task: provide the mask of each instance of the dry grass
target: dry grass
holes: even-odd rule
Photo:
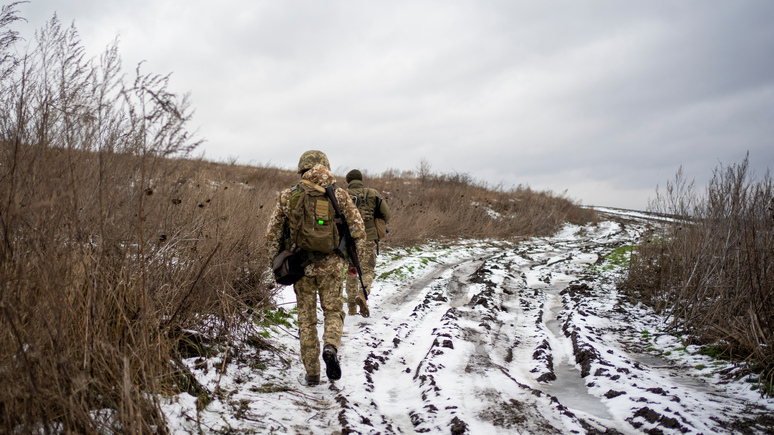
[[[178,360],[191,337],[185,331],[194,330],[226,337],[237,326],[250,327],[248,309],[271,306],[274,289],[268,276],[263,247],[266,224],[280,189],[295,184],[298,175],[287,170],[212,163],[187,157],[199,143],[185,131],[190,115],[186,100],[167,91],[167,77],[145,74],[138,70],[130,84],[124,81],[115,45],[108,48],[99,61],[85,60],[75,28],[63,29],[56,18],[43,28],[30,54],[15,56],[16,35],[6,29],[18,18],[12,3],[0,13],[0,181],[0,432],[142,433],[167,431],[154,394],[187,389],[199,395]],[[395,215],[387,245],[412,244],[432,238],[511,238],[552,233],[566,220],[581,223],[595,218],[592,211],[582,210],[564,198],[523,188],[508,190],[487,188],[462,175],[436,175],[426,171],[419,174],[386,174],[368,179],[368,184],[386,193]]]
[[[109,48],[98,63],[84,60],[76,32],[52,20],[40,33],[38,44],[31,53],[19,58],[8,55],[15,35],[6,31],[1,38],[3,51],[0,130],[0,393],[0,433],[52,432],[101,433],[108,430],[91,412],[102,409],[123,432],[165,431],[163,419],[152,395],[144,394],[181,388],[180,366],[173,363],[183,332],[188,329],[230,332],[247,304],[268,306],[272,300],[260,248],[262,230],[267,214],[253,198],[264,189],[230,181],[230,174],[207,163],[183,158],[199,144],[184,130],[190,116],[186,100],[166,91],[167,78],[138,72],[132,83],[123,82],[115,47]],[[5,27],[16,17],[12,7],[5,7],[1,19]]]
[[[770,395],[774,378],[774,220],[772,214],[773,189],[769,173],[756,181],[749,172],[747,158],[742,163],[717,169],[705,195],[699,195],[691,183],[687,183],[680,172],[651,206],[654,211],[683,217],[637,250],[625,286],[635,295],[671,317],[673,327],[687,331],[698,343],[712,343],[724,347],[727,355],[749,361],[763,370],[762,385],[768,385]]]
[[[464,174],[404,174],[400,177],[388,172],[376,177],[365,176],[366,184],[382,192],[393,211],[394,218],[389,226],[391,231],[385,243],[389,245],[399,245],[417,243],[431,239],[454,238],[480,238],[507,239],[552,234],[563,222],[584,223],[597,219],[593,211],[581,208],[567,199],[549,192],[538,192],[522,186],[512,189],[499,189],[476,183]]]

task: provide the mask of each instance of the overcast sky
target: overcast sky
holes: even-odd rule
[[[704,185],[715,167],[741,162],[749,150],[751,166],[760,178],[774,162],[774,0],[529,1],[425,0],[390,1],[248,0],[34,0],[17,8],[28,23],[16,27],[28,41],[56,13],[61,22],[75,25],[90,56],[98,56],[117,36],[125,73],[130,76],[138,62],[146,60],[143,71],[171,75],[172,91],[189,94],[196,112],[191,126],[206,142],[197,152],[212,160],[295,168],[301,153],[311,148],[325,151],[338,174],[355,167],[376,175],[387,169],[416,170],[423,160],[437,173],[463,173],[491,185],[520,185],[562,194],[582,204],[642,209],[682,164],[686,175]]]

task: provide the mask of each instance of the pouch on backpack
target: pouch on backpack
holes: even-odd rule
[[[381,240],[385,239],[387,235],[387,231],[386,222],[384,219],[379,218],[375,218],[374,221],[375,226],[377,233],[378,239]]]

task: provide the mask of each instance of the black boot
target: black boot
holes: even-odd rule
[[[337,351],[335,347],[329,344],[324,346],[322,357],[326,365],[326,373],[327,377],[331,380],[337,380],[341,378],[341,369],[338,360],[337,355]]]

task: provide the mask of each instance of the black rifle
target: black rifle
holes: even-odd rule
[[[368,295],[362,277],[362,271],[357,253],[357,249],[355,243],[348,226],[346,219],[340,209],[333,186],[330,185],[325,188],[326,194],[331,202],[335,212],[335,217],[334,221],[337,225],[338,231],[341,237],[338,249],[338,253],[346,258],[348,257],[350,262],[356,269],[363,291],[364,298],[368,299]]]

